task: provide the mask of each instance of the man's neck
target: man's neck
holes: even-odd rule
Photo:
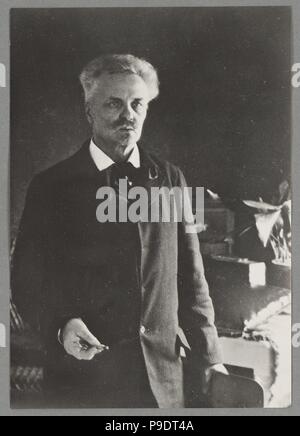
[[[135,145],[135,144],[127,146],[127,147],[115,145],[107,144],[103,141],[100,141],[95,138],[93,138],[93,140],[96,146],[100,149],[116,163],[125,162],[129,159],[134,149]]]

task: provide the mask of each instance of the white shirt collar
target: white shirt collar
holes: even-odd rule
[[[90,154],[93,160],[99,171],[103,171],[111,166],[115,163],[107,154],[98,147],[97,147],[92,138],[90,145]],[[140,168],[141,164],[139,148],[136,144],[128,160],[128,162],[132,164],[135,168]]]

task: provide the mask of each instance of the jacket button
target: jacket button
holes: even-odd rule
[[[146,333],[146,329],[145,326],[141,326],[140,329],[140,333],[144,335]]]

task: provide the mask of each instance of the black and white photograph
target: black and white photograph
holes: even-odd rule
[[[292,407],[292,303],[291,280],[292,248],[292,114],[293,14],[290,6],[190,7],[155,7],[11,8],[10,13],[10,400],[12,409],[212,409],[224,408],[263,409]]]

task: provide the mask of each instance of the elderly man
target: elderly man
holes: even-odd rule
[[[158,75],[152,65],[131,55],[108,55],[94,60],[84,69],[80,77],[85,96],[86,112],[93,135],[74,156],[35,177],[30,186],[21,223],[15,252],[12,279],[13,296],[22,314],[32,326],[40,331],[47,351],[45,375],[47,390],[54,394],[56,405],[80,407],[143,407],[180,408],[189,404],[185,394],[185,362],[187,358],[198,369],[192,383],[205,390],[214,371],[225,371],[220,354],[213,309],[204,272],[197,235],[186,232],[184,223],[146,222],[113,222],[101,223],[96,219],[97,191],[102,186],[115,186],[123,177],[132,185],[140,185],[149,191],[152,187],[185,187],[185,181],[181,171],[170,163],[162,162],[137,146],[150,103],[159,93]]]

